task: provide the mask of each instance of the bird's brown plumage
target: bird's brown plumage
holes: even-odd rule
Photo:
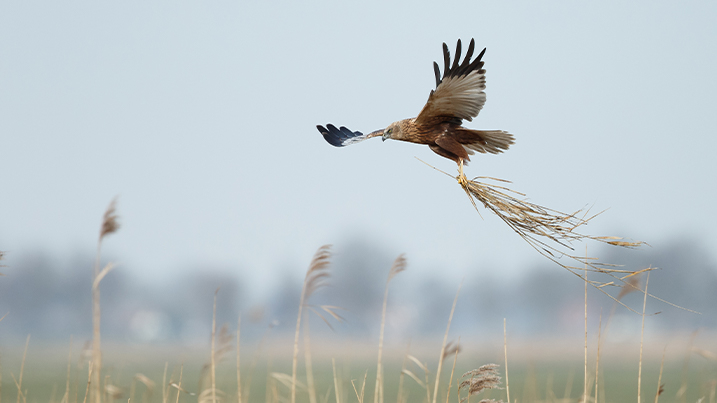
[[[434,69],[436,80],[436,89],[432,90],[425,105],[417,117],[398,121],[383,129],[365,135],[360,132],[353,132],[344,127],[338,129],[330,124],[325,128],[321,126],[316,126],[330,144],[339,147],[355,143],[369,138],[382,136],[384,140],[392,139],[428,145],[435,153],[458,163],[470,161],[470,156],[475,152],[496,154],[508,149],[514,140],[512,134],[499,130],[479,130],[469,129],[462,126],[463,120],[471,121],[481,110],[485,102],[485,72],[482,59],[485,49],[471,62],[476,43],[472,39],[463,62],[459,64],[461,56],[461,41],[458,40],[455,58],[451,66],[450,55],[447,45],[443,43],[444,67],[442,78],[438,64],[434,62]]]

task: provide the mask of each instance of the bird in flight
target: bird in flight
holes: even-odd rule
[[[496,154],[508,149],[515,140],[510,133],[500,130],[479,130],[469,129],[462,126],[463,120],[472,121],[479,113],[486,101],[484,63],[482,59],[485,49],[471,62],[476,43],[471,39],[464,61],[460,63],[462,42],[458,39],[455,58],[451,66],[450,54],[447,45],[443,43],[444,68],[442,78],[438,64],[434,62],[436,88],[430,92],[427,102],[416,118],[405,119],[392,123],[388,127],[366,134],[343,127],[337,128],[331,124],[325,126],[317,125],[318,130],[330,145],[338,147],[354,144],[373,137],[382,137],[383,141],[390,139],[428,145],[436,154],[455,161],[461,168],[475,152]]]

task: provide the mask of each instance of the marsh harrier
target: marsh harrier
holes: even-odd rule
[[[462,126],[463,120],[472,121],[478,114],[486,101],[485,88],[485,72],[482,59],[485,49],[471,62],[476,44],[472,38],[463,62],[459,64],[461,53],[461,40],[457,42],[455,58],[451,66],[450,55],[447,45],[443,43],[444,69],[442,78],[438,64],[434,62],[436,89],[431,91],[427,102],[417,117],[402,120],[392,123],[386,128],[366,134],[357,131],[353,132],[345,127],[336,128],[332,123],[324,127],[318,124],[317,129],[332,146],[341,147],[359,142],[374,137],[381,136],[383,140],[392,139],[428,145],[434,152],[461,165],[471,160],[469,156],[475,152],[496,154],[508,149],[514,141],[513,136],[506,131],[496,130],[479,130],[469,129]]]

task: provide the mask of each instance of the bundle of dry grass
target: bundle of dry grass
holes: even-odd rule
[[[597,237],[579,233],[576,229],[585,225],[600,213],[588,216],[589,210],[581,209],[569,214],[564,213],[529,202],[525,199],[526,195],[503,186],[479,181],[488,180],[505,183],[510,183],[510,181],[489,177],[477,177],[471,180],[466,177],[461,166],[459,166],[459,174],[456,179],[469,197],[477,211],[476,200],[498,216],[517,233],[538,249],[551,256],[555,256],[554,252],[560,255],[566,254],[553,247],[540,239],[550,240],[561,246],[573,250],[569,243],[578,240],[592,239],[612,245],[626,247],[636,247],[645,243],[640,241],[626,241],[619,237],[610,236]]]
[[[617,302],[623,304],[603,289],[607,286],[620,286],[636,274],[655,269],[630,270],[622,269],[615,265],[600,262],[595,258],[587,256],[578,256],[575,252],[574,243],[591,240],[610,245],[631,248],[638,247],[646,243],[639,241],[630,241],[614,236],[593,236],[579,232],[580,228],[586,225],[600,213],[590,215],[590,210],[581,209],[568,214],[539,205],[528,201],[525,194],[512,190],[505,186],[510,181],[489,177],[476,177],[470,181],[463,172],[463,165],[459,164],[459,174],[455,178],[468,196],[475,209],[480,213],[478,209],[479,203],[497,216],[539,253],[577,276],[582,278]],[[609,275],[614,281],[605,282],[588,279],[582,274],[588,271]],[[430,165],[425,164],[451,177],[453,176]]]
[[[477,177],[472,180],[467,179],[459,165],[459,175],[455,178],[466,193],[477,212],[477,201],[495,214],[515,232],[543,256],[580,278],[619,304],[633,312],[640,313],[621,302],[622,294],[618,299],[604,290],[609,286],[620,287],[623,294],[624,286],[641,292],[657,300],[679,309],[695,313],[697,312],[667,301],[634,286],[634,277],[657,268],[651,267],[635,270],[622,269],[619,265],[601,262],[596,258],[574,254],[575,249],[573,243],[591,240],[610,245],[628,248],[635,248],[647,243],[640,241],[629,241],[617,236],[593,236],[578,232],[579,228],[586,225],[602,212],[590,215],[588,210],[581,209],[569,214],[541,206],[527,201],[526,195],[503,186],[479,181],[486,180],[506,183],[510,181],[488,177]],[[612,281],[588,280],[586,272],[595,272],[608,276]],[[568,263],[558,261],[562,258],[567,259]]]
[[[584,280],[622,305],[619,300],[602,289],[607,286],[620,286],[637,274],[655,269],[651,267],[639,270],[630,270],[619,268],[615,265],[601,262],[594,257],[580,256],[574,253],[574,243],[591,240],[610,245],[629,248],[638,247],[646,243],[639,241],[630,241],[614,236],[593,236],[579,232],[580,228],[586,225],[600,213],[590,215],[590,210],[581,209],[568,214],[533,203],[526,199],[526,195],[496,183],[487,182],[511,183],[509,181],[488,177],[479,177],[469,180],[459,166],[459,174],[456,179],[466,193],[477,212],[479,203],[496,215],[540,254]],[[606,282],[588,279],[581,274],[588,271],[605,274],[615,280]],[[567,262],[558,260],[567,258]]]
[[[588,258],[575,256],[559,248],[574,250],[571,244],[576,241],[593,240],[616,246],[629,247],[637,247],[645,243],[638,241],[626,241],[622,238],[611,236],[592,236],[575,231],[579,228],[586,225],[600,213],[588,216],[589,210],[578,210],[572,213],[568,214],[541,206],[527,201],[524,194],[512,190],[504,186],[478,181],[489,180],[505,183],[510,181],[487,177],[477,177],[470,181],[462,172],[456,178],[477,210],[477,201],[494,213],[514,231],[524,239],[539,252],[552,260],[565,256],[590,266],[596,265]],[[599,271],[622,271],[617,269],[591,267]]]

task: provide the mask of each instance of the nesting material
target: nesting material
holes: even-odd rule
[[[573,243],[577,241],[592,240],[616,246],[629,247],[638,247],[644,243],[639,241],[627,241],[622,238],[613,236],[592,236],[579,232],[580,228],[586,225],[599,214],[589,215],[589,210],[578,210],[569,214],[564,213],[528,201],[525,194],[514,191],[500,184],[508,184],[510,181],[488,177],[477,177],[472,180],[468,179],[463,172],[462,167],[459,167],[459,174],[456,178],[478,212],[478,202],[495,214],[515,232],[541,253],[552,260],[565,256],[578,262],[583,266],[587,264],[588,268],[602,272],[607,271],[625,272],[625,270],[610,268],[603,264],[597,263],[592,259],[584,257],[574,256],[570,251],[574,251]],[[574,268],[584,270],[584,266]]]
[[[586,281],[622,305],[617,299],[602,289],[606,286],[620,286],[637,274],[655,269],[651,267],[639,270],[627,270],[616,265],[600,262],[595,258],[587,256],[579,256],[576,252],[576,244],[591,240],[615,246],[631,248],[638,247],[646,243],[639,241],[631,241],[615,236],[592,236],[579,231],[601,213],[591,214],[589,210],[581,209],[568,214],[530,202],[524,194],[508,188],[509,181],[490,177],[476,177],[470,181],[463,172],[463,165],[459,164],[459,174],[455,177],[430,165],[426,164],[443,173],[456,179],[469,198],[475,209],[481,214],[477,206],[481,205],[492,212],[537,251],[550,260]],[[609,276],[610,280],[606,281],[590,280],[584,275],[587,271],[600,273]]]

